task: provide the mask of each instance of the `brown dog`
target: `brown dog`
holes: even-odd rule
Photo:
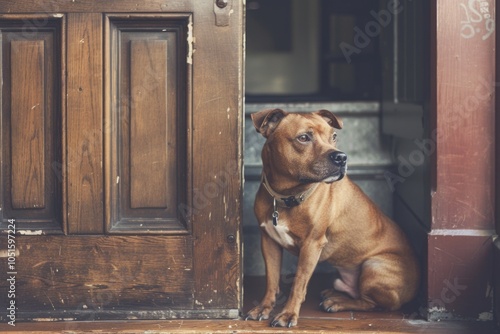
[[[407,239],[398,226],[382,213],[360,189],[345,175],[347,156],[336,149],[336,134],[333,128],[342,129],[342,121],[332,113],[324,109],[314,113],[288,113],[280,109],[262,110],[252,115],[254,126],[267,140],[262,150],[263,170],[262,182],[256,197],[254,210],[262,231],[262,250],[266,266],[267,286],[265,296],[259,305],[248,312],[246,319],[258,320],[268,319],[274,306],[279,289],[280,271],[283,247],[298,256],[298,266],[291,293],[282,311],[274,317],[271,326],[293,326],[297,324],[301,304],[304,300],[308,282],[318,262],[327,261],[338,269],[340,277],[334,280],[333,289],[323,290],[321,307],[328,312],[335,312],[351,310],[367,311],[377,308],[396,310],[415,296],[419,283],[419,270],[416,259]]]

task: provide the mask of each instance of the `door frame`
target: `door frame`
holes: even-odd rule
[[[489,19],[495,12],[495,0],[484,0],[485,12],[474,21],[466,22],[466,12],[472,10],[466,2],[431,0],[431,125],[432,133],[429,141],[435,145],[431,165],[431,229],[428,235],[427,276],[427,308],[429,320],[454,319],[493,320],[492,304],[493,266],[493,242],[496,237],[495,226],[495,137],[495,110],[495,41],[498,37],[492,29]],[[478,157],[465,162],[461,159],[474,156]],[[498,191],[498,170],[497,166],[497,187]]]

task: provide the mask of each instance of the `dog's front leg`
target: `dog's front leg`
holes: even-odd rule
[[[295,278],[289,298],[281,313],[275,316],[270,326],[291,327],[297,325],[301,305],[305,299],[306,292],[308,283],[317,264],[322,250],[327,241],[325,237],[320,240],[307,240],[300,249],[297,272]]]
[[[283,249],[263,231],[261,240],[262,246],[262,251],[265,263],[266,271],[266,293],[260,304],[255,307],[247,313],[245,320],[251,319],[260,321],[268,319],[271,312],[275,305],[276,300],[276,296],[279,292],[279,284]]]

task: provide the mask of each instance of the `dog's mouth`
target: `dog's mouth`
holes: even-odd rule
[[[322,182],[328,183],[332,183],[336,181],[341,181],[339,180],[343,179],[347,172],[347,166],[343,167],[338,170],[324,179],[323,180]]]
[[[303,183],[320,183],[322,182],[330,184],[336,181],[341,181],[347,173],[347,165],[333,170],[329,169],[325,170],[317,171],[308,175],[301,175],[298,180]]]

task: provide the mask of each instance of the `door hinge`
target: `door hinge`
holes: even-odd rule
[[[216,24],[216,26],[228,26],[229,24],[229,18],[233,11],[232,8],[232,1],[234,0],[214,0],[214,9]]]

